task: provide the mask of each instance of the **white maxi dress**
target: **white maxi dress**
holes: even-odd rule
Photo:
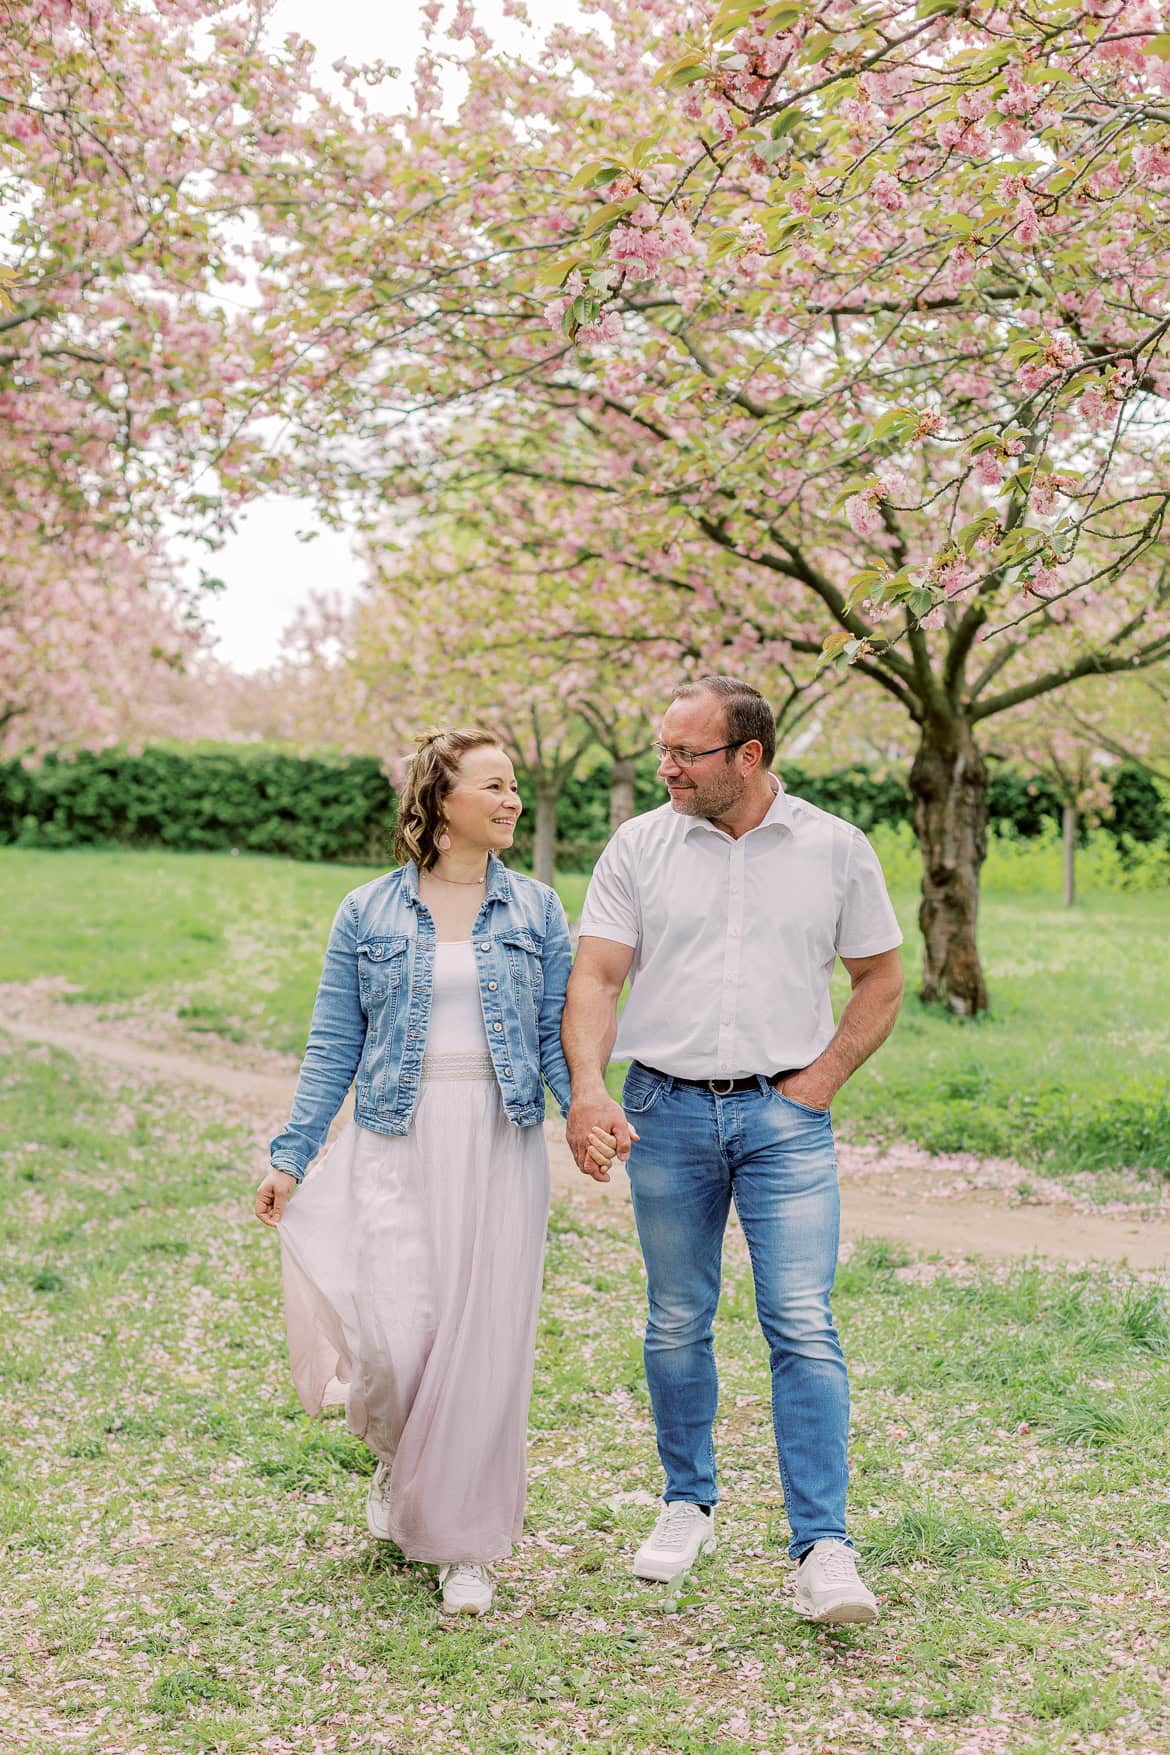
[[[304,1408],[316,1415],[334,1377],[345,1386],[348,1425],[391,1469],[391,1534],[407,1558],[430,1562],[491,1561],[509,1554],[522,1529],[526,1481],[525,1450],[549,1199],[549,1169],[543,1129],[507,1121],[488,1050],[472,944],[437,942],[431,1012],[420,1093],[410,1133],[384,1136],[351,1123],[313,1166],[287,1207],[280,1229],[286,1322],[293,1379]]]

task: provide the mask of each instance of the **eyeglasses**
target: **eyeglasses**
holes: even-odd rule
[[[693,752],[668,746],[657,740],[652,747],[660,762],[668,758],[677,766],[688,768],[700,759],[711,754],[738,748],[751,739],[744,739],[699,752]]]

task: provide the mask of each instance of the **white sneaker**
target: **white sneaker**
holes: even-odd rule
[[[448,1614],[485,1614],[492,1606],[494,1585],[485,1565],[476,1563],[450,1563],[440,1567],[439,1580],[442,1591],[441,1611]]]
[[[380,1540],[392,1540],[389,1522],[391,1506],[391,1473],[389,1465],[379,1461],[367,1493],[366,1508],[367,1525],[371,1535]]]
[[[859,1577],[854,1551],[843,1542],[833,1539],[823,1539],[816,1542],[799,1566],[794,1607],[798,1614],[813,1622],[823,1624],[852,1624],[873,1622],[878,1614],[876,1599]]]
[[[636,1553],[634,1564],[635,1576],[664,1583],[689,1570],[701,1556],[715,1552],[714,1512],[706,1513],[696,1504],[682,1501],[665,1503],[652,1532]]]

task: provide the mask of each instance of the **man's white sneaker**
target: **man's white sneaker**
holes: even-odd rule
[[[440,1567],[439,1580],[442,1591],[442,1612],[449,1614],[484,1614],[491,1608],[494,1591],[494,1585],[485,1565],[474,1563],[451,1563]]]
[[[391,1505],[391,1495],[390,1466],[384,1462],[379,1462],[367,1493],[366,1508],[367,1525],[371,1535],[380,1540],[392,1540],[389,1522]]]
[[[799,1566],[794,1607],[799,1615],[817,1624],[852,1624],[873,1622],[877,1617],[877,1601],[858,1576],[855,1552],[843,1542],[833,1539],[823,1539],[815,1543]]]
[[[713,1510],[708,1514],[691,1502],[676,1501],[664,1504],[652,1532],[636,1553],[634,1564],[635,1576],[665,1583],[685,1572],[703,1555],[713,1553],[716,1547]]]

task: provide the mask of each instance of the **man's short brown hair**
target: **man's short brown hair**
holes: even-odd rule
[[[770,769],[776,753],[775,717],[772,710],[761,693],[744,680],[713,673],[682,684],[673,691],[672,700],[693,698],[702,692],[713,694],[723,703],[727,742],[737,744],[751,740],[759,741],[762,746],[762,762],[765,769]],[[735,752],[729,749],[725,753],[725,760],[730,762]]]

